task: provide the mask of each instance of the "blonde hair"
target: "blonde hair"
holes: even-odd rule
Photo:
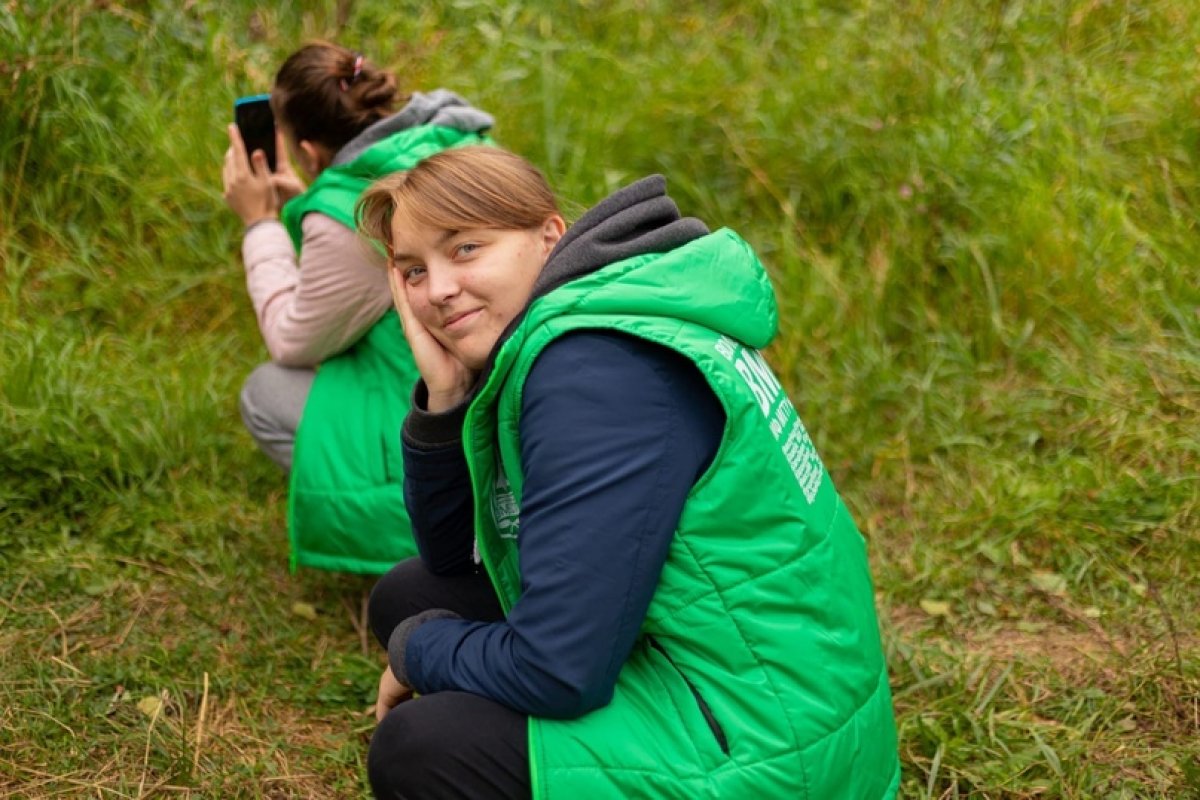
[[[383,244],[390,256],[392,249],[393,224],[451,230],[482,228],[505,230],[525,230],[536,227],[560,212],[554,195],[541,172],[528,161],[506,150],[488,146],[469,146],[443,151],[422,161],[410,171],[389,175],[375,182],[361,195],[356,208],[357,225],[364,235]]]

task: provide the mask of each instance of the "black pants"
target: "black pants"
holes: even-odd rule
[[[404,702],[390,711],[373,735],[368,755],[368,775],[374,795],[379,798],[435,799],[448,798],[528,798],[531,794],[528,758],[526,716],[483,697],[463,692],[439,692]],[[430,608],[447,608],[470,620],[497,621],[504,616],[489,579],[484,573],[451,577],[434,576],[415,558],[401,563],[381,578],[372,591],[368,614],[374,635],[385,648],[392,629],[406,617]]]

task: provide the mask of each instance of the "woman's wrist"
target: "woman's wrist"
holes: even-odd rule
[[[432,389],[428,390],[426,410],[431,413],[442,413],[461,405],[467,395],[467,390],[456,388],[448,390],[436,391]]]
[[[263,213],[247,215],[242,218],[244,225],[247,230],[260,223],[267,221],[279,221],[279,214],[275,212],[266,212]]]
[[[424,451],[436,450],[452,445],[458,444],[461,440],[462,428],[466,413],[466,404],[462,402],[455,406],[437,411],[431,410],[428,388],[422,378],[415,385],[412,393],[409,412],[404,421],[402,436],[405,444],[417,450]]]

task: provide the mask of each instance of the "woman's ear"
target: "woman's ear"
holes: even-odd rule
[[[541,227],[541,236],[543,241],[544,255],[548,256],[557,244],[564,234],[566,230],[566,224],[563,218],[557,214],[548,217]]]
[[[300,140],[297,144],[297,159],[302,170],[312,179],[329,166],[331,159],[325,147],[308,140]]]

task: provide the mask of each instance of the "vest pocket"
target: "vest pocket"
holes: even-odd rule
[[[713,714],[709,706],[692,682],[679,668],[666,650],[654,636],[647,635],[647,640],[651,647],[662,655],[688,687],[703,717],[723,754],[728,756],[730,752],[727,738],[721,726]]]

